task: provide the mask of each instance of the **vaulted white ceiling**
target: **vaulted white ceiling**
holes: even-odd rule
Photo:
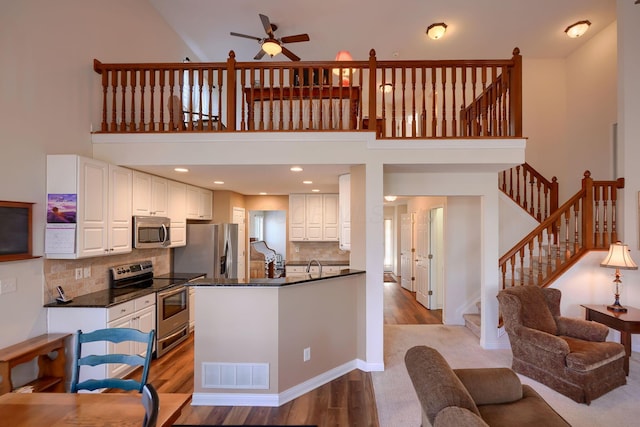
[[[365,60],[373,48],[379,60],[446,59],[509,59],[514,48],[519,47],[523,58],[565,58],[616,19],[616,0],[608,0],[322,0],[318,1],[302,0],[149,0],[174,30],[198,56],[191,61],[212,62],[226,61],[230,50],[234,50],[237,61],[251,61],[260,49],[259,41],[229,35],[232,31],[262,38],[266,35],[258,14],[266,14],[277,27],[276,37],[308,33],[310,42],[285,44],[304,61],[333,60],[339,50],[349,50],[355,60]],[[311,190],[284,167],[214,166],[191,167],[191,174],[176,176],[171,167],[159,165],[140,169],[211,188],[222,188],[252,195],[264,190],[272,194],[284,194]],[[310,177],[322,192],[337,191],[337,176],[349,170],[347,166],[308,165],[305,177]],[[563,31],[569,24],[585,19],[592,22],[591,28],[582,38],[569,39]],[[446,35],[437,42],[426,37],[426,28],[434,22],[445,22],[448,26]],[[272,59],[265,55],[261,61],[287,61],[286,57],[279,55]],[[216,179],[225,180],[225,185],[217,186],[211,183]],[[264,176],[270,177],[267,186]]]

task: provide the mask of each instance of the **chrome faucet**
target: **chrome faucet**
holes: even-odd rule
[[[310,273],[311,265],[314,262],[318,265],[319,269],[319,275],[322,275],[322,266],[319,260],[315,259],[313,259],[308,262],[308,264],[306,270],[307,273]]]

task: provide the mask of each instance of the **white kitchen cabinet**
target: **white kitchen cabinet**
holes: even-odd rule
[[[155,329],[156,317],[156,294],[152,293],[108,308],[96,307],[48,307],[47,312],[49,333],[75,333],[78,329],[88,332],[99,329],[121,327],[135,328],[145,332]],[[122,377],[132,371],[135,367],[118,364],[91,366],[83,367],[80,374],[80,382],[90,378],[101,379],[111,377]],[[84,345],[85,351],[100,354],[120,352],[143,354],[146,350],[146,344],[129,342],[118,344],[103,342],[95,342]],[[67,347],[67,354],[73,355],[74,340],[68,340]]]
[[[169,180],[168,183],[168,215],[171,220],[170,229],[170,233],[171,245],[168,247],[178,247],[186,245],[186,214],[187,206],[186,191],[187,185],[180,182]]]
[[[351,225],[350,204],[351,204],[350,197],[351,188],[350,183],[350,174],[344,174],[339,176],[339,246],[341,250],[350,250]]]
[[[74,155],[48,155],[47,160],[47,201],[49,209],[57,204],[64,205],[71,195],[75,195],[76,224],[48,224],[45,239],[45,251],[47,258],[60,259],[73,259],[131,252],[132,180],[132,171],[97,160]]]
[[[338,241],[338,199],[336,194],[290,194],[289,199],[289,241]]]
[[[133,215],[168,217],[168,180],[160,177],[137,171],[133,171]]]
[[[207,189],[190,185],[187,185],[187,210],[186,215],[187,219],[202,220],[211,220],[213,216],[213,192]]]

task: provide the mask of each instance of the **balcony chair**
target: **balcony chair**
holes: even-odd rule
[[[226,129],[226,127],[219,122],[219,116],[196,112],[197,111],[191,112],[183,108],[180,98],[176,95],[172,95],[168,98],[167,107],[171,116],[171,121],[170,125],[173,130],[177,130],[184,131],[189,129],[188,124],[189,126],[188,120],[192,120],[192,128],[195,130],[202,129],[204,130],[208,128],[210,123],[212,124],[212,130]]]
[[[159,396],[156,390],[150,383],[143,386],[142,393],[142,403],[145,409],[145,416],[143,422],[143,427],[155,427],[157,422],[159,407]]]
[[[525,285],[505,289],[499,292],[497,296],[504,323],[510,342],[513,355],[512,368],[517,372],[538,381],[580,403],[590,404],[592,400],[626,383],[626,377],[623,368],[624,347],[618,343],[605,341],[610,330],[604,325],[582,319],[562,317],[560,313],[561,290]]]
[[[153,329],[147,333],[131,328],[106,328],[87,333],[78,330],[76,336],[74,358],[72,370],[71,392],[75,393],[79,390],[93,390],[105,388],[115,388],[129,391],[134,390],[141,392],[147,381],[152,354],[155,333]],[[81,366],[96,366],[105,364],[124,364],[143,367],[142,375],[140,381],[132,379],[111,378],[79,380]],[[85,354],[97,347],[91,343],[104,342],[111,343],[121,343],[125,342],[146,344],[144,356],[132,352],[128,354],[119,353],[105,354]]]

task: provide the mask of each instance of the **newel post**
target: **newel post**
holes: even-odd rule
[[[584,174],[584,177],[582,181],[583,194],[582,203],[582,228],[583,248],[588,250],[594,248],[594,234],[593,225],[594,221],[593,196],[593,180],[590,171],[586,170]]]
[[[236,95],[237,91],[236,86],[236,67],[235,54],[232,49],[229,53],[229,57],[227,61],[227,130],[236,130]]]
[[[377,104],[376,106],[377,96],[376,84],[377,82],[376,77],[377,63],[375,50],[371,49],[369,53],[369,87],[368,92],[369,96],[368,117],[369,115],[368,125],[368,129],[372,131],[376,131],[377,119]]]
[[[559,186],[557,177],[553,176],[551,181],[550,192],[550,198],[549,215],[553,214],[558,210],[559,204]]]
[[[517,46],[513,51],[513,55],[512,59],[513,65],[509,75],[509,100],[510,104],[509,108],[510,118],[509,116],[510,136],[515,137],[522,137],[523,132],[522,125],[522,59],[519,48]]]

